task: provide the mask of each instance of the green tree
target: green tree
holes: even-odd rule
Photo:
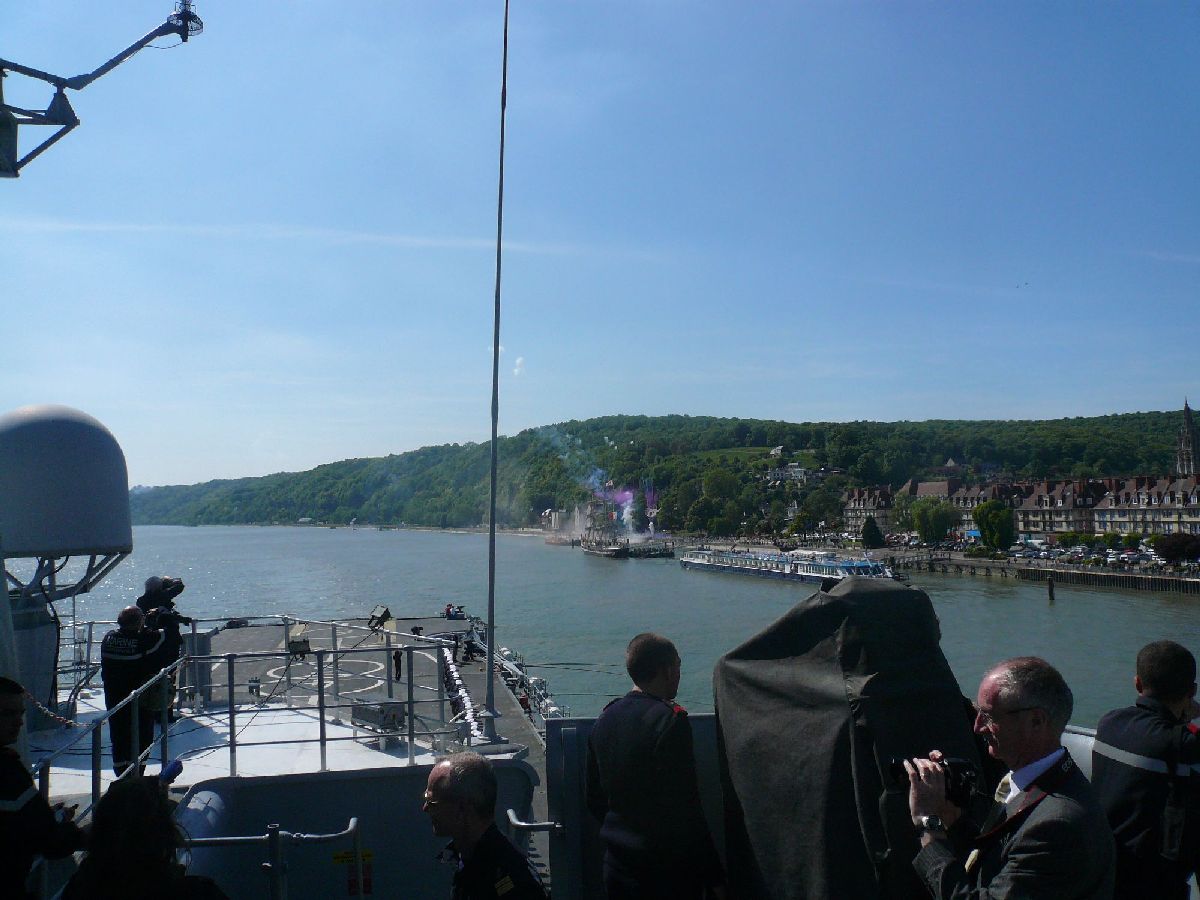
[[[886,543],[884,537],[873,516],[868,516],[865,521],[861,532],[862,545],[864,549],[875,549],[884,547]]]
[[[1124,545],[1127,549],[1136,550],[1140,547],[1142,540],[1142,535],[1138,533],[1129,533],[1124,536],[1123,541]]]
[[[977,506],[973,511],[972,515],[985,545],[995,550],[1007,549],[1013,542],[1015,535],[1015,524],[1012,510],[999,500],[991,500]]]
[[[1105,547],[1115,550],[1122,544],[1122,534],[1115,532],[1106,532],[1101,538]]]
[[[959,523],[961,519],[958,509],[951,504],[931,498],[924,498],[912,504],[912,513],[915,526],[922,541],[926,543],[934,543],[944,539],[949,530]]]
[[[1155,546],[1156,551],[1167,563],[1178,563],[1188,560],[1194,560],[1200,557],[1200,537],[1179,533],[1174,533],[1167,535],[1161,535]]]
[[[911,494],[899,494],[894,497],[893,504],[892,527],[893,532],[910,531],[915,528],[911,509],[915,499]]]

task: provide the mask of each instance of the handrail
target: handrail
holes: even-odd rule
[[[287,900],[287,868],[285,862],[285,844],[329,843],[349,835],[352,839],[356,876],[353,896],[363,896],[363,857],[357,816],[349,820],[347,828],[339,832],[324,834],[295,833],[280,829],[279,824],[269,824],[267,833],[262,835],[226,836],[203,838],[185,838],[183,844],[186,848],[231,846],[264,843],[268,846],[268,861],[262,865],[269,878],[271,900]]]

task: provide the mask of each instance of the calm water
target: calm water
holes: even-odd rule
[[[609,698],[627,689],[622,664],[624,645],[637,631],[658,630],[675,640],[685,661],[679,701],[694,711],[712,711],[711,670],[718,657],[758,631],[812,591],[800,585],[685,571],[673,560],[611,560],[588,557],[575,548],[548,546],[539,538],[499,535],[497,542],[497,643],[520,650],[547,678],[555,694],[577,714],[595,714]],[[388,605],[395,616],[430,615],[451,601],[480,616],[486,613],[487,535],[362,529],[219,527],[136,527],[134,552],[92,595],[79,599],[81,617],[109,619],[139,595],[145,578],[152,574],[180,575],[188,585],[178,607],[187,614],[216,618],[275,612],[322,619],[366,615],[378,602]],[[1042,655],[1061,669],[1076,694],[1076,723],[1091,725],[1108,708],[1131,702],[1133,657],[1144,643],[1169,636],[1200,652],[1200,598],[1058,587],[1055,606],[1048,605],[1044,589],[1006,580],[922,575],[915,582],[930,594],[942,622],[944,650],[967,694],[973,695],[982,672],[997,659],[1022,654]]]

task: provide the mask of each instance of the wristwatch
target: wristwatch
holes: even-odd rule
[[[947,831],[944,821],[940,816],[934,815],[927,816],[924,815],[916,817],[919,830],[925,832],[929,832],[936,836],[941,835],[945,835]]]

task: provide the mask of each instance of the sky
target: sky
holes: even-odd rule
[[[500,433],[608,414],[686,414],[808,421],[1052,418],[1180,408],[1185,396],[1200,404],[1196,305],[1200,269],[1200,3],[929,3],[514,0],[510,34],[500,386]],[[307,469],[327,462],[489,438],[502,5],[498,0],[447,2],[200,0],[205,31],[182,47],[146,49],[69,99],[83,124],[0,188],[0,412],[33,403],[65,403],[99,418],[123,445],[132,484],[175,484]],[[0,9],[0,57],[67,77],[91,70],[163,20],[171,4],[153,0],[105,4],[44,0]],[[3,81],[7,103],[40,110],[51,100],[49,86],[14,74]],[[22,153],[51,131],[22,127]]]

